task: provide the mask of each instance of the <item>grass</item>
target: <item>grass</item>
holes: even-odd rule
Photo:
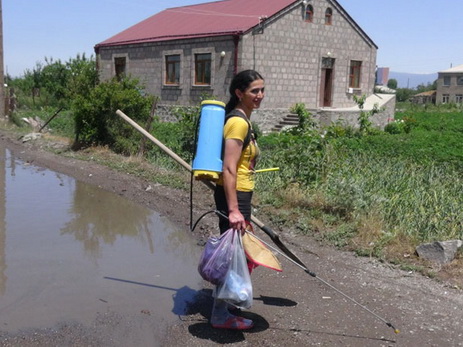
[[[463,239],[463,197],[460,192],[463,188],[463,114],[460,109],[451,108],[406,110],[398,113],[398,117],[413,124],[408,133],[391,134],[378,132],[367,136],[341,136],[325,142],[314,134],[312,139],[293,141],[284,149],[273,144],[286,144],[286,140],[264,142],[264,166],[281,166],[283,171],[275,177],[258,177],[257,197],[264,207],[262,212],[272,215],[272,222],[283,229],[292,228],[302,233],[309,234],[324,242],[353,251],[362,256],[372,256],[405,267],[409,266],[424,271],[429,264],[422,263],[415,254],[415,247],[420,243],[440,240]],[[291,151],[289,156],[267,156],[266,150],[284,153],[285,149]],[[460,254],[455,261],[460,261]]]

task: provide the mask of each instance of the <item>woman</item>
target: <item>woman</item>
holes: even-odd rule
[[[259,108],[264,96],[264,79],[259,73],[253,70],[246,70],[237,74],[233,79],[229,88],[230,99],[225,108],[227,115],[224,127],[224,141],[223,172],[217,184],[214,196],[217,209],[228,215],[228,219],[220,217],[219,224],[221,234],[230,228],[244,232],[247,223],[251,218],[251,202],[254,185],[253,171],[259,151],[252,132],[250,118],[253,110]],[[253,327],[253,321],[233,315],[228,310],[228,304],[222,300],[215,299],[211,317],[212,327],[219,328],[245,330]]]

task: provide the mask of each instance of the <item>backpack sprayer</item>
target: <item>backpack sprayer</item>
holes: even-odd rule
[[[209,180],[216,181],[222,171],[222,157],[223,129],[225,117],[225,103],[213,100],[206,100],[201,103],[201,112],[198,124],[196,153],[195,154],[192,167],[192,173],[195,178],[199,180]]]

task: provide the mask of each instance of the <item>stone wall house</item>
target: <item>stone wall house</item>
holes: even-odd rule
[[[430,103],[435,104],[436,102],[436,93],[435,89],[430,91],[426,91],[426,92],[419,93],[411,97],[410,100],[412,103],[419,104],[428,104]]]
[[[264,76],[266,83],[266,97],[259,111],[253,118],[264,131],[269,129],[280,119],[287,114],[290,107],[297,103],[303,103],[315,113],[354,107],[353,94],[371,96],[374,90],[377,46],[336,0],[228,0],[167,9],[96,45],[95,49],[100,76],[104,80],[124,74],[139,78],[146,87],[147,92],[160,97],[160,105],[197,105],[204,95],[212,95],[225,103],[228,99],[228,86],[235,73],[245,69],[255,69]],[[384,120],[392,116],[385,115]]]
[[[463,65],[459,65],[449,69],[438,72],[437,86],[436,99],[436,104],[456,103],[460,104],[463,103]]]

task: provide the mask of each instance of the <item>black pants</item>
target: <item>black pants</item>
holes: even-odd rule
[[[239,209],[246,221],[251,221],[251,203],[253,192],[247,192],[237,191],[237,197],[238,201]],[[228,217],[228,207],[223,186],[216,185],[214,196],[217,211],[218,210]],[[229,220],[223,217],[219,216],[219,228],[221,234],[230,228]]]

